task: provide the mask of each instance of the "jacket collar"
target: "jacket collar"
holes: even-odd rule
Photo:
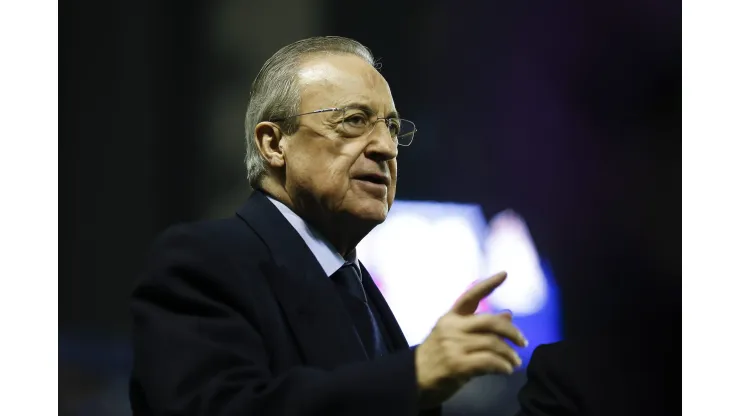
[[[327,369],[332,369],[347,363],[367,360],[367,356],[343,303],[333,284],[303,239],[280,212],[261,191],[254,191],[244,206],[237,211],[237,216],[247,223],[265,243],[271,254],[273,260],[261,263],[259,267],[266,278],[281,307],[306,362]]]

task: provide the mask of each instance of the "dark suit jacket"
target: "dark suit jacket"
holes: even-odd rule
[[[369,362],[338,293],[303,240],[271,202],[261,192],[255,192],[233,218],[172,227],[156,241],[145,272],[132,297],[134,363],[130,386],[130,401],[135,415],[385,415],[414,415],[418,413],[414,352],[408,345],[391,311],[371,279],[365,279],[367,295],[377,308],[380,321],[386,329],[392,354]],[[424,415],[438,414],[440,409],[434,409]]]
[[[554,416],[667,415],[680,414],[680,360],[680,342],[671,346],[670,339],[663,339],[651,345],[651,337],[636,336],[610,337],[589,340],[567,341],[537,347],[527,369],[528,380],[519,393],[520,411],[519,416]]]

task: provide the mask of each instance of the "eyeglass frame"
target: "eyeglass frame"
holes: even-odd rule
[[[374,116],[378,119],[373,123],[373,127],[367,134],[372,133],[378,121],[383,120],[386,127],[390,129],[386,120],[394,119],[410,123],[413,128],[411,135],[411,139],[408,144],[401,144],[396,137],[396,145],[406,147],[410,146],[417,131],[415,123],[409,120],[395,117],[380,117],[376,115]],[[351,106],[340,108],[336,107],[317,110],[313,111],[289,116],[278,119],[270,119],[269,122],[282,122],[288,119],[306,115],[316,114],[328,112],[340,111],[345,112],[349,108],[354,108]]]

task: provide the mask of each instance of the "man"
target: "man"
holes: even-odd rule
[[[473,376],[491,373],[510,373],[522,362],[507,341],[523,346],[527,342],[506,313],[474,315],[478,303],[505,279],[505,272],[484,280],[461,296],[421,345],[410,349],[390,309],[355,253],[355,245],[386,217],[395,197],[398,145],[409,145],[416,130],[413,123],[399,118],[388,84],[375,68],[370,50],[353,40],[336,37],[306,39],[284,47],[266,62],[253,84],[246,120],[246,163],[253,194],[233,218],[177,226],[164,233],[155,244],[145,272],[132,297],[134,360],[130,389],[132,407],[135,415],[390,415],[439,414],[439,405]]]

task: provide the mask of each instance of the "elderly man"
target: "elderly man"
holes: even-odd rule
[[[421,345],[410,349],[392,313],[353,249],[364,236],[385,219],[395,197],[398,147],[410,145],[416,131],[413,122],[399,118],[388,84],[376,69],[370,51],[355,41],[336,36],[303,40],[282,48],[266,62],[253,84],[246,120],[246,163],[253,194],[233,218],[177,226],[165,232],[155,244],[143,278],[132,295],[134,364],[130,387],[131,404],[135,415],[397,415],[438,414],[440,405],[474,375],[511,372],[522,362],[506,340],[522,346],[527,342],[511,322],[510,314],[474,314],[479,302],[506,278],[504,272],[483,281],[462,295]]]

